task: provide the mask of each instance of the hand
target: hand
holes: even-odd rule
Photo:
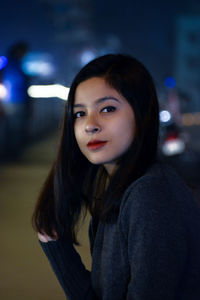
[[[57,239],[57,235],[55,232],[56,238],[53,238],[44,233],[42,234],[38,232],[38,237],[41,242],[46,243],[50,241],[56,241]]]

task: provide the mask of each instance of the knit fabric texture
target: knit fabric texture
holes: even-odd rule
[[[176,173],[169,167],[160,163],[156,163],[147,170],[146,174],[131,184],[124,194],[121,203],[119,216],[116,223],[105,223],[99,222],[95,236],[93,232],[93,220],[91,220],[89,231],[90,242],[92,257],[92,272],[86,270],[72,243],[63,239],[46,243],[40,243],[68,299],[77,300],[85,299],[90,300],[102,299],[109,300],[200,300],[200,206],[190,191]]]

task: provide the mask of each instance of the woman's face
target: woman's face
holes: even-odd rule
[[[107,84],[103,78],[94,77],[80,83],[77,88],[75,93],[74,106],[73,110],[75,119],[74,124],[74,130],[76,139],[79,147],[84,156],[93,164],[103,164],[110,175],[113,171],[119,158],[126,152],[133,141],[136,129],[135,116],[132,108],[126,99],[113,88]]]

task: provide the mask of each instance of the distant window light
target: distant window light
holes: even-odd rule
[[[38,75],[47,76],[53,73],[53,67],[50,63],[37,60],[39,61],[35,62],[27,62],[25,66],[24,64],[24,70],[25,70],[27,74],[32,75]]]
[[[186,113],[182,115],[182,124],[185,126],[191,126],[195,124],[195,119],[194,114],[190,113]]]
[[[45,77],[52,76],[52,75],[55,71],[54,62],[50,54],[43,53],[37,52],[29,52],[23,59],[22,64],[22,68],[25,74],[29,75],[30,76],[38,76]]]

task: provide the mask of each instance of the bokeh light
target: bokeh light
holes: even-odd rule
[[[4,68],[7,64],[8,60],[7,61],[7,57],[3,56],[0,56],[0,70]]]
[[[159,119],[160,117],[160,122],[161,122],[165,123],[170,121],[171,119],[171,115],[169,111],[165,110],[161,111],[160,110]]]
[[[167,88],[174,88],[176,86],[176,82],[174,78],[172,77],[166,77],[164,82]]]
[[[29,52],[24,58],[22,62],[22,68],[25,74],[29,75],[30,76],[35,76],[48,77],[53,75],[55,71],[55,69],[52,57],[49,54],[37,52]]]

